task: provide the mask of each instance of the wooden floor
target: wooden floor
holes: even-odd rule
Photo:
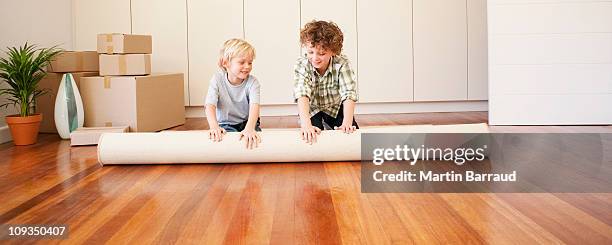
[[[0,145],[0,224],[69,224],[69,239],[41,241],[45,243],[95,244],[104,243],[148,244],[152,243],[237,244],[349,244],[510,243],[515,244],[556,243],[579,244],[612,244],[612,194],[492,194],[488,193],[454,194],[364,194],[360,192],[360,165],[356,162],[303,163],[295,164],[229,164],[138,166],[101,166],[97,163],[95,147],[72,147],[54,135],[41,135],[36,145],[16,148],[10,143]],[[483,112],[385,115],[358,115],[359,126],[413,124],[451,124],[487,122],[487,114]],[[571,132],[612,132],[611,126],[559,127],[493,127],[492,131]],[[263,117],[262,127],[297,127],[297,117]],[[174,129],[180,130],[207,129],[207,123],[201,119],[189,119],[186,125]],[[19,244],[36,241],[11,240],[6,242]]]

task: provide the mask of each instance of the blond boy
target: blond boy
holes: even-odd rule
[[[209,135],[210,139],[217,142],[222,140],[223,136],[226,132],[241,132],[240,140],[245,139],[245,143],[247,148],[251,149],[258,146],[261,141],[261,138],[256,131],[261,131],[259,119],[260,109],[260,85],[257,79],[251,75],[253,61],[255,57],[255,49],[247,42],[240,39],[230,39],[225,42],[220,52],[220,57],[218,63],[220,70],[211,78],[206,99],[206,112],[207,120],[210,126]]]

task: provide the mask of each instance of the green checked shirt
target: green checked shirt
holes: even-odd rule
[[[358,101],[358,90],[354,72],[351,68],[347,57],[343,55],[337,55],[332,57],[328,68],[323,75],[319,74],[306,57],[299,57],[294,68],[294,97],[296,102],[301,97],[305,96],[309,98],[310,102],[310,117],[321,111],[336,118],[343,101],[349,99],[354,101]]]

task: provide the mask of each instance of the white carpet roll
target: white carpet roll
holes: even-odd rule
[[[102,164],[160,164],[183,163],[244,163],[267,162],[305,162],[328,161],[359,161],[361,148],[361,133],[484,133],[488,132],[487,124],[467,124],[463,125],[442,125],[436,126],[428,125],[392,126],[363,128],[351,134],[346,134],[340,131],[328,130],[323,131],[317,138],[317,143],[310,145],[301,140],[298,129],[269,129],[259,133],[263,139],[258,148],[246,150],[244,141],[239,141],[239,133],[227,133],[221,142],[212,142],[208,137],[208,131],[166,131],[158,133],[104,133],[100,139],[98,146],[98,161]]]

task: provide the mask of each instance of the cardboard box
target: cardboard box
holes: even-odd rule
[[[97,72],[99,69],[99,62],[98,55],[96,51],[64,51],[55,58],[50,64],[47,68],[47,72]]]
[[[115,33],[109,34],[98,34],[97,39],[97,53],[114,54],[152,54],[152,37],[149,35],[135,35]]]
[[[55,101],[63,73],[48,73],[39,83],[39,89],[44,89],[48,91],[47,93],[37,98],[37,106],[36,110],[43,114],[43,118],[41,122],[39,132],[44,133],[57,133],[54,118]],[[80,86],[80,82],[83,77],[87,77],[98,76],[98,72],[78,72],[72,74],[78,88]]]
[[[119,125],[129,125],[132,132],[153,132],[184,124],[185,120],[184,91],[183,93],[184,79],[182,72],[177,74],[158,74],[147,76],[86,77],[81,79],[80,89],[83,100],[86,127],[107,127]]]
[[[133,75],[146,75],[151,74],[151,54],[120,54],[112,55],[102,54],[99,55],[100,71],[101,76]]]
[[[128,126],[120,126],[116,127],[83,127],[79,128],[71,133],[70,136],[71,142],[71,146],[86,145],[97,145],[99,141],[100,136],[104,133],[124,133],[128,132],[129,128]]]

